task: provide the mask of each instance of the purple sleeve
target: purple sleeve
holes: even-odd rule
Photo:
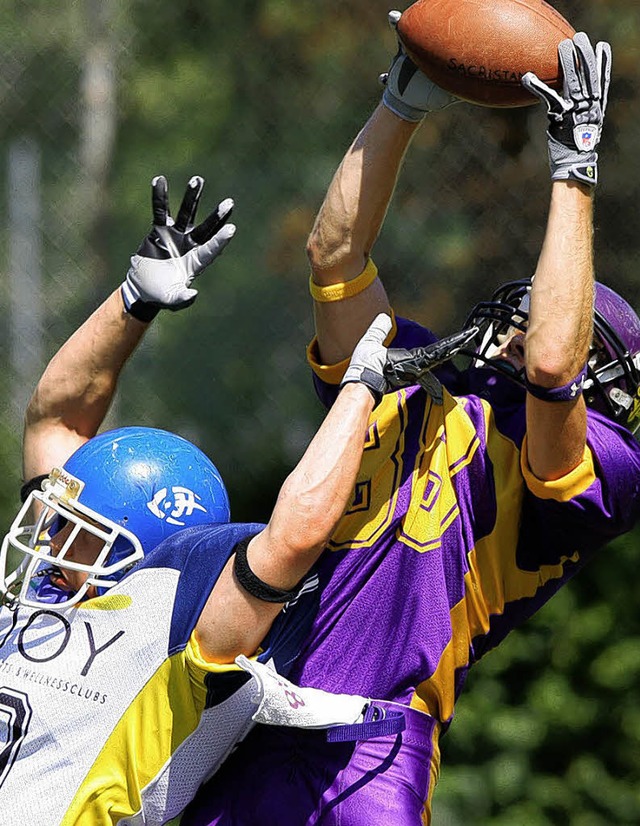
[[[593,411],[588,412],[588,443],[593,455],[596,478],[587,489],[566,501],[538,498],[529,492],[525,493],[515,560],[516,570],[532,573],[540,578],[536,591],[508,601],[500,615],[493,616],[489,633],[474,640],[474,656],[476,660],[499,643],[509,632],[535,613],[566,583],[589,562],[596,552],[615,538],[631,530],[640,517],[640,446],[629,431]],[[615,565],[615,559],[603,554],[600,565]]]
[[[587,440],[592,452],[600,489],[593,492],[589,489],[579,498],[591,503],[609,517],[605,529],[606,539],[616,536],[631,529],[640,516],[640,445],[628,429],[591,410],[588,419],[588,427]]]
[[[592,453],[596,478],[586,490],[563,502],[529,496],[525,503],[521,536],[518,551],[520,567],[536,570],[541,562],[552,563],[559,562],[562,556],[570,557],[577,551],[583,563],[594,551],[614,538],[631,530],[640,517],[640,446],[627,429],[593,411],[589,411],[587,441]],[[538,541],[544,535],[545,543]],[[535,566],[527,565],[535,560]],[[549,558],[541,560],[541,555]]]

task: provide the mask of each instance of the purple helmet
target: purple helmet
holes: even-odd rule
[[[596,281],[594,320],[594,338],[589,360],[590,376],[593,380],[593,388],[587,391],[587,402],[610,417],[624,424],[634,433],[640,425],[640,319],[625,299],[605,285]]]
[[[595,282],[594,333],[588,363],[588,377],[584,387],[585,399],[588,405],[627,427],[634,433],[640,426],[640,319],[627,301],[609,287]],[[531,279],[507,282],[497,289],[490,301],[481,302],[474,307],[465,323],[465,327],[477,326],[479,330],[475,340],[481,342],[476,350],[468,354],[487,366],[504,373],[519,383],[523,383],[524,375],[515,373],[508,361],[492,359],[492,355],[502,338],[511,327],[525,331],[528,320],[528,292],[531,286]]]

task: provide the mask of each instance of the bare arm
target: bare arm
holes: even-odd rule
[[[523,84],[546,104],[549,124],[547,132],[549,164],[553,183],[547,229],[532,288],[529,325],[525,342],[526,373],[529,381],[543,388],[557,388],[572,382],[584,367],[592,337],[594,294],[593,235],[593,191],[598,179],[598,155],[596,151],[600,139],[607,102],[611,67],[610,45],[602,41],[593,47],[586,33],[580,32],[559,44],[558,51],[563,77],[562,96],[531,73],[524,74]],[[529,393],[527,397],[527,455],[531,469],[538,478],[549,481],[563,476],[578,466],[583,455],[586,441],[586,406],[581,394],[573,401],[552,402],[536,398]]]
[[[533,384],[549,388],[565,385],[578,375],[585,365],[592,336],[594,282],[592,242],[593,195],[591,190],[579,183],[558,181],[553,184],[548,225],[531,292],[530,319],[525,341],[526,374]],[[586,405],[581,395],[573,402],[547,402],[527,394],[527,434],[529,466],[539,479],[550,480],[561,477],[576,467],[582,458],[586,440]]]
[[[286,590],[293,588],[319,557],[347,506],[360,464],[369,416],[373,408],[373,396],[362,384],[348,384],[343,389],[297,467],[286,480],[281,490],[272,516],[266,528],[250,542],[248,549],[248,561],[255,574],[274,587]],[[233,556],[221,574],[198,621],[196,635],[204,656],[210,661],[231,662],[240,653],[253,654],[282,608],[280,604],[267,603],[252,596],[239,585],[233,575]]]
[[[291,591],[316,561],[333,533],[349,502],[360,465],[369,418],[375,399],[380,399],[385,390],[384,367],[387,352],[382,343],[392,327],[389,315],[381,315],[375,319],[357,345],[344,378],[341,392],[298,465],[284,483],[269,523],[263,531],[252,539],[247,549],[248,565],[261,581],[281,591]],[[239,653],[252,654],[262,640],[282,606],[260,600],[248,592],[235,578],[232,556],[214,587],[197,624],[196,635],[204,656],[213,662],[231,662]]]
[[[457,103],[458,99],[436,86],[410,60],[397,36],[397,28],[401,13],[395,10],[388,13],[388,22],[397,40],[397,49],[388,71],[379,77],[384,86],[382,101],[347,152],[331,183],[308,241],[307,250],[311,265],[313,282],[320,287],[352,282],[364,269],[385,217],[407,149],[418,127],[426,115]],[[377,314],[389,311],[389,302],[381,281],[376,278],[371,284],[366,277],[355,294],[337,301],[314,301],[314,311],[320,360],[325,364],[335,364],[349,357],[360,337]]]
[[[76,449],[97,433],[111,403],[121,369],[138,344],[148,326],[125,312],[120,290],[117,290],[90,316],[53,357],[37,385],[26,411],[23,444],[23,472],[25,481],[49,471],[54,467],[62,465]]]
[[[152,180],[153,227],[131,260],[131,266],[121,287],[112,294],[68,340],[50,362],[38,384],[26,411],[23,445],[23,471],[25,482],[64,464],[74,451],[96,434],[111,404],[121,369],[137,347],[151,319],[162,309],[179,310],[193,303],[198,293],[191,284],[223,251],[235,232],[235,225],[228,223],[234,201],[226,198],[200,225],[193,227],[204,181],[196,175],[189,182],[175,222],[170,216],[166,178],[158,176]]]
[[[315,283],[323,286],[352,280],[362,272],[384,220],[406,151],[419,124],[404,121],[380,104],[350,147],[332,180],[308,240],[307,250]],[[349,358],[356,343],[378,312],[389,312],[389,302],[381,281],[377,279],[359,295],[344,300],[327,303],[314,302],[314,314],[321,360],[329,365]]]

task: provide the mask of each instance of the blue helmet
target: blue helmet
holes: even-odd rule
[[[54,469],[40,491],[35,491],[29,496],[5,537],[0,554],[0,589],[7,604],[39,605],[43,602],[77,603],[92,584],[101,593],[116,583],[134,564],[166,538],[185,528],[200,524],[227,523],[230,518],[228,495],[218,470],[202,451],[184,438],[162,430],[143,427],[127,427],[106,432],[89,440],[72,455],[61,469]],[[103,545],[95,561],[88,565],[67,558],[67,553],[81,530],[99,538]],[[49,573],[63,569],[86,572],[89,576],[83,586],[71,596],[50,584]],[[69,523],[71,527],[61,549],[54,555],[50,552],[49,539]],[[17,552],[22,560],[15,572],[7,573],[7,564]],[[37,524],[27,524],[33,505],[39,513]]]

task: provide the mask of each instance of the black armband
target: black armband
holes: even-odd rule
[[[35,490],[40,490],[43,481],[49,478],[49,474],[41,474],[31,479],[23,484],[20,489],[20,501],[24,504],[30,494]]]
[[[297,596],[304,582],[304,577],[292,590],[279,589],[269,585],[256,576],[249,566],[247,556],[247,548],[253,536],[248,536],[235,546],[234,573],[239,584],[252,596],[262,601],[273,603],[286,603],[291,601]]]

